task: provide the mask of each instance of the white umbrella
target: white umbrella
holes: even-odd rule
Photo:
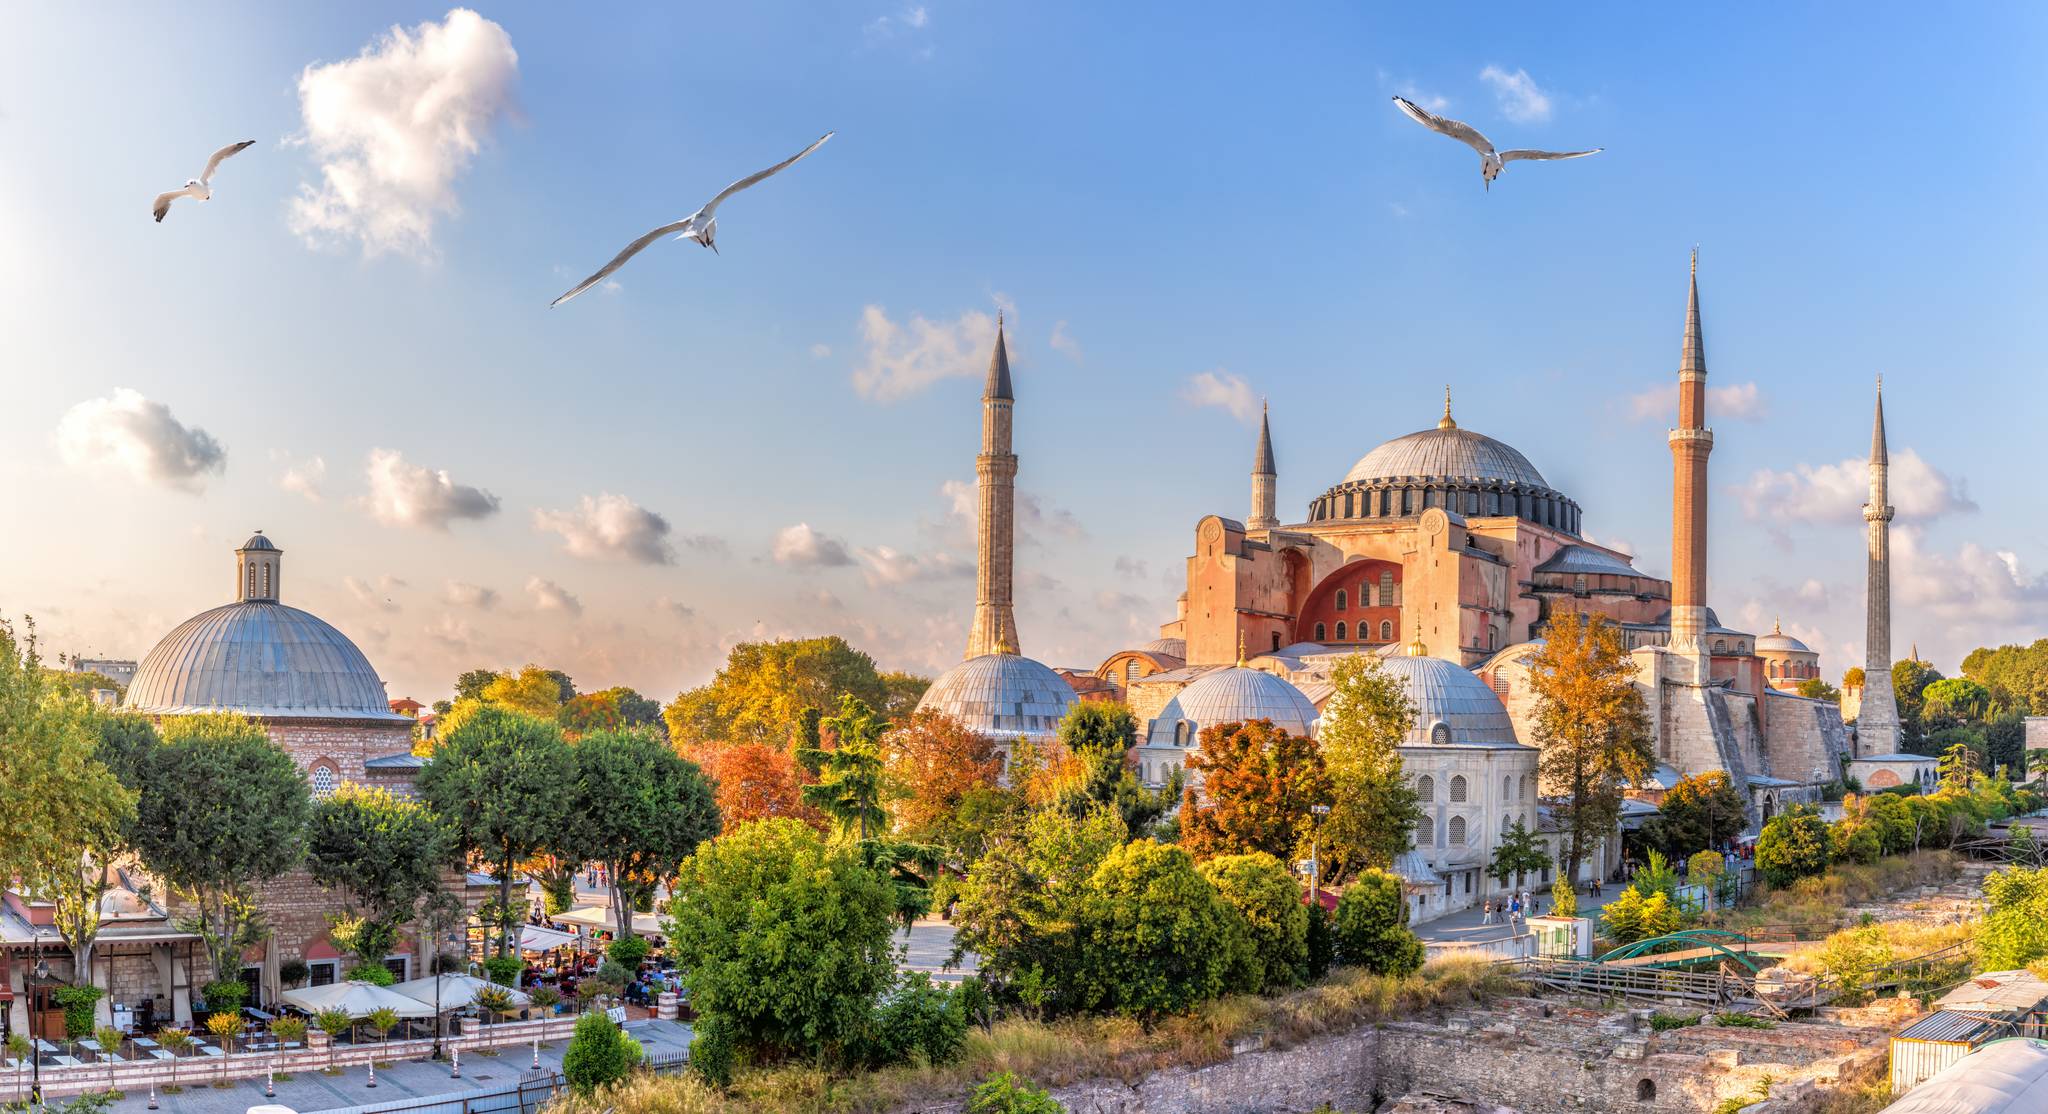
[[[599,929],[616,933],[619,928],[609,906],[580,906],[551,918],[558,922]],[[636,912],[633,916],[633,932],[643,936],[664,936],[658,914]]]
[[[573,934],[544,926],[526,925],[521,928],[519,947],[522,952],[537,953],[575,944],[577,939]]]
[[[466,974],[444,974],[397,983],[389,990],[428,1006],[430,1011],[436,1001],[436,981],[440,983],[438,1001],[443,1012],[463,1009],[473,1005],[478,992],[487,987],[495,987],[508,993],[512,1005],[522,1007],[530,1005],[532,999],[525,993]]]
[[[389,989],[358,981],[346,981],[323,986],[307,987],[286,991],[279,996],[282,1001],[312,1014],[337,1009],[345,1011],[352,1017],[360,1018],[380,1008],[391,1008],[400,1018],[418,1018],[433,1017],[433,1008]]]

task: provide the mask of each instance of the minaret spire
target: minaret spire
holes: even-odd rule
[[[1246,528],[1252,531],[1270,530],[1277,526],[1276,503],[1277,470],[1272,446],[1269,418],[1269,408],[1262,402],[1260,429],[1252,474],[1252,505]]]
[[[1443,413],[1438,424],[1439,430],[1446,430],[1458,428],[1452,414],[1451,387],[1447,383],[1445,387]]]
[[[1898,714],[1891,672],[1889,593],[1889,524],[1895,512],[1888,502],[1888,458],[1880,376],[1878,382],[1869,465],[1869,499],[1864,508],[1867,560],[1865,686],[1856,726],[1856,747],[1858,756],[1899,752],[1903,733]]]
[[[1706,610],[1708,458],[1713,446],[1713,435],[1706,425],[1706,370],[1697,280],[1697,247],[1692,256],[1687,309],[1679,373],[1679,423],[1667,436],[1673,456],[1673,569],[1670,649],[1675,656],[1678,678],[1702,684],[1707,679]]]
[[[982,400],[982,446],[976,462],[979,500],[976,609],[965,656],[970,658],[992,653],[1018,653],[1013,605],[1014,564],[1014,480],[1019,462],[1012,451],[1013,393],[1001,312]]]

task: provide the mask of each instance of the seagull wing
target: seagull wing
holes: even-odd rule
[[[201,182],[208,183],[220,164],[226,159],[254,144],[255,140],[248,140],[228,145],[218,150],[210,157],[200,178]]]
[[[605,266],[551,303],[550,308],[561,305],[603,280],[621,267],[631,258],[651,243],[668,234],[682,230],[690,225],[693,217],[666,224],[647,233],[630,243]]]
[[[1455,139],[1466,144],[1482,155],[1493,154],[1495,147],[1487,138],[1465,123],[1436,115],[1401,97],[1396,96],[1392,98],[1404,113],[1419,123],[1438,133]]]
[[[1553,152],[1537,150],[1519,149],[1502,152],[1499,156],[1503,163],[1521,160],[1557,160],[1583,157],[1602,152],[1605,148],[1594,149],[1571,152]]]
[[[741,179],[728,186],[702,208],[701,215],[707,220],[713,215],[718,205],[728,197],[777,173],[807,156],[835,135],[837,131],[829,132],[797,154],[773,166]]]
[[[152,211],[156,222],[161,223],[167,214],[172,201],[181,197],[194,196],[191,186],[182,189],[171,191],[158,195],[153,202]]]

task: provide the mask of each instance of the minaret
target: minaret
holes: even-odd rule
[[[1679,424],[1667,434],[1674,464],[1672,561],[1673,565],[1670,651],[1680,659],[1674,663],[1680,678],[1702,683],[1707,679],[1708,660],[1705,648],[1706,609],[1708,458],[1713,446],[1713,433],[1705,426],[1706,374],[1697,285],[1697,249],[1694,253],[1679,377]]]
[[[1897,710],[1891,671],[1889,596],[1889,525],[1895,510],[1888,502],[1888,458],[1880,377],[1878,387],[1869,463],[1869,498],[1862,512],[1866,523],[1867,564],[1865,684],[1857,721],[1857,754],[1862,755],[1897,753],[1901,744],[1902,731]]]
[[[1276,515],[1276,495],[1277,473],[1274,459],[1267,408],[1262,405],[1261,425],[1252,474],[1252,505],[1246,528],[1251,531],[1271,530],[1279,524]]]
[[[1012,451],[1012,412],[1014,401],[1001,314],[982,401],[982,444],[977,463],[979,501],[976,609],[965,657],[970,658],[992,653],[1020,653],[1013,610],[1014,525],[1014,480],[1019,462]]]

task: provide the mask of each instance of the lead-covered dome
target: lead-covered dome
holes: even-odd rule
[[[1038,742],[1055,737],[1059,721],[1078,700],[1072,688],[1055,671],[1035,660],[1012,653],[998,652],[967,659],[940,674],[926,690],[915,710],[947,715],[968,729],[1002,743],[1022,736]]]
[[[1220,724],[1265,719],[1294,735],[1311,736],[1318,716],[1314,706],[1302,692],[1286,679],[1271,673],[1239,666],[1212,671],[1191,683],[1165,705],[1148,730],[1148,741],[1154,745],[1171,742],[1192,747],[1201,730]]]
[[[1418,431],[1380,444],[1360,458],[1345,477],[1310,505],[1310,522],[1412,517],[1434,508],[1465,517],[1515,517],[1571,535],[1578,534],[1580,507],[1551,486],[1526,456],[1505,442],[1460,427],[1452,417],[1447,396],[1445,412],[1435,428]]]
[[[1483,680],[1466,668],[1441,658],[1412,654],[1382,659],[1382,665],[1389,673],[1402,679],[1416,708],[1415,724],[1406,741],[1409,746],[1441,743],[1495,745],[1518,743],[1512,722],[1501,700]]]
[[[1345,483],[1409,477],[1488,480],[1548,488],[1547,481],[1522,453],[1502,441],[1454,426],[1423,430],[1381,444],[1359,459],[1345,476]]]

